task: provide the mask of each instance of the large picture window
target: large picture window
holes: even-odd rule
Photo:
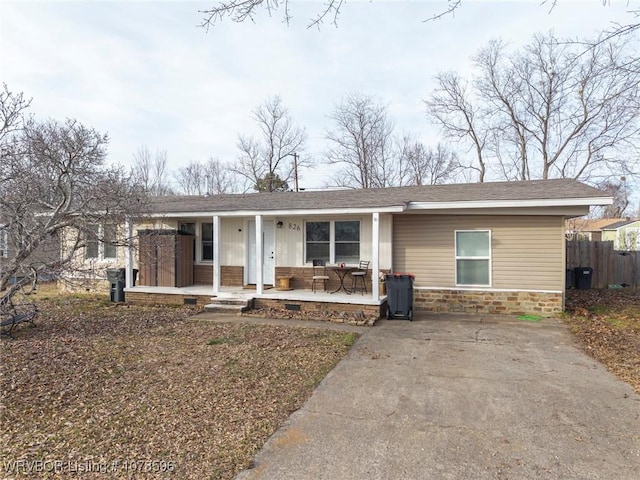
[[[201,223],[201,234],[202,232],[201,241],[201,250],[202,254],[201,259],[204,261],[213,261],[213,223]]]
[[[490,286],[491,282],[491,231],[455,231],[455,238],[456,262],[456,285],[467,286]]]
[[[315,259],[325,260],[328,263],[340,263],[355,264],[359,262],[360,258],[360,222],[356,220],[350,220],[348,221],[332,221],[312,222],[310,221],[305,223],[305,242],[306,262],[310,263]]]
[[[109,225],[89,224],[86,229],[85,252],[85,259],[98,260],[114,260],[117,256],[117,229],[115,225]]]

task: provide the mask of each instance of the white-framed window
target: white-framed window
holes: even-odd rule
[[[114,225],[89,224],[86,229],[85,252],[85,260],[115,260],[117,256],[117,227]]]
[[[4,224],[0,224],[0,258],[8,258],[8,233],[6,228]]]
[[[201,261],[213,261],[213,223],[202,222],[201,225]]]
[[[360,220],[332,220],[330,221],[305,221],[305,262],[310,263],[316,259],[324,260],[328,263],[338,263],[357,264],[360,260]]]
[[[457,230],[455,233],[455,273],[456,285],[461,286],[491,286],[491,230]]]

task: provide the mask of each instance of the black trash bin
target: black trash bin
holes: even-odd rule
[[[404,318],[411,321],[413,318],[413,284],[414,276],[411,274],[385,274],[385,279],[387,291],[387,305],[386,318]]]
[[[110,302],[124,302],[125,300],[124,294],[125,282],[125,271],[124,267],[119,269],[107,269],[107,276],[110,283]]]
[[[589,267],[577,267],[574,269],[575,275],[575,287],[579,290],[586,290],[591,289],[592,281],[593,268]]]

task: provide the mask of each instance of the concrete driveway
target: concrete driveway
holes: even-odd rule
[[[564,324],[552,319],[530,324],[513,318],[458,315],[423,315],[411,323],[403,320],[383,321],[366,332],[308,400],[268,442],[255,458],[254,467],[241,473],[238,479],[367,479],[537,479],[544,478],[581,479],[640,479],[640,397],[626,384],[615,379],[603,367],[580,351]]]

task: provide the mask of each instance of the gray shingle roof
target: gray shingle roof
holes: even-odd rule
[[[396,187],[380,189],[331,190],[317,191],[258,193],[203,196],[166,196],[150,198],[150,213],[159,214],[209,212],[305,210],[361,208],[377,208],[405,206],[411,202],[456,202],[512,200],[577,199],[607,196],[604,192],[571,179],[556,179],[513,182],[495,182],[425,186]]]
[[[637,222],[639,220],[635,220],[631,219],[629,220],[625,220],[614,223],[606,226],[607,227],[602,228],[602,230],[615,230],[621,227]]]

